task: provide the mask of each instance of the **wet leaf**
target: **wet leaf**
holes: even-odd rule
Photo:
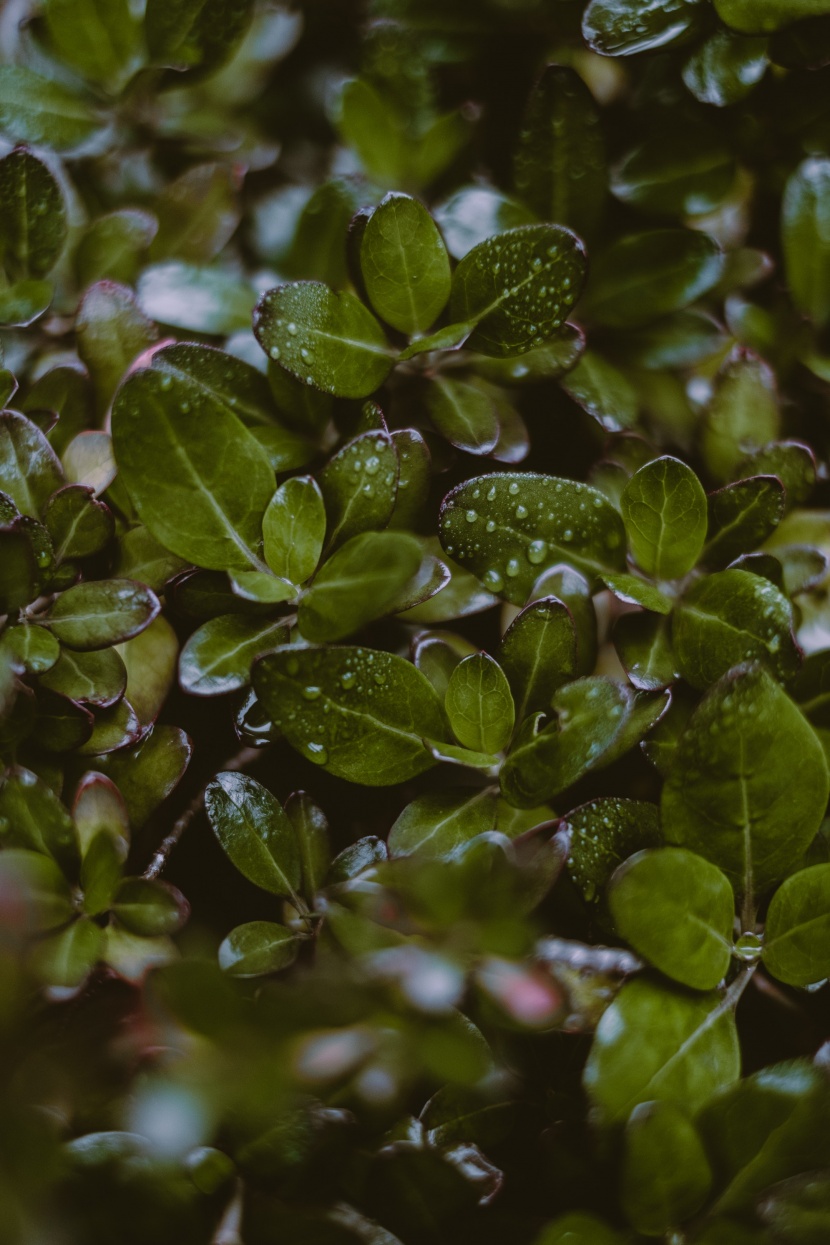
[[[273,894],[294,897],[300,887],[302,878],[300,858],[292,825],[279,802],[266,788],[248,776],[232,772],[225,772],[217,775],[205,791],[205,808],[212,828],[225,852],[236,867],[249,881]]]

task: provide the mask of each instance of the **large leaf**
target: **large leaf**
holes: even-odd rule
[[[740,1058],[732,999],[714,994],[691,996],[644,981],[636,980],[624,986],[599,1022],[582,1081],[604,1124],[623,1122],[636,1105],[652,1100],[668,1102],[691,1114],[699,1110],[715,1093],[736,1081],[740,1071]]]
[[[698,580],[678,603],[673,616],[673,649],[680,673],[692,686],[704,690],[739,662],[763,660],[779,679],[788,680],[798,672],[800,656],[793,634],[793,611],[789,600],[769,580],[745,570],[729,569]]]
[[[334,641],[350,635],[375,618],[382,617],[394,604],[400,592],[416,573],[421,563],[421,546],[415,537],[402,532],[367,532],[354,537],[335,552],[319,571],[301,599],[298,615],[298,625],[302,636],[313,642]]]
[[[110,579],[77,584],[60,594],[50,609],[47,620],[49,627],[59,640],[70,648],[86,651],[105,648],[129,639],[145,629],[159,613],[160,604],[155,594],[143,585],[124,579]]]
[[[502,357],[524,353],[558,333],[581,293],[586,271],[585,251],[579,239],[567,229],[555,225],[539,224],[519,227],[488,239],[472,249],[462,260],[453,274],[450,313],[453,322],[475,321],[476,327],[466,344],[471,349],[493,356]]]
[[[48,167],[25,147],[18,147],[0,161],[0,224],[2,231],[0,250],[3,265],[10,277],[43,276],[50,271],[63,249],[67,228],[63,193]]]
[[[425,740],[439,742],[449,740],[449,728],[440,699],[426,678],[407,661],[387,653],[357,647],[325,648],[285,646],[255,664],[253,675],[254,688],[273,721],[295,748],[339,777],[372,786],[398,783],[430,767],[434,762]]]
[[[122,479],[144,523],[165,547],[198,565],[221,570],[263,569],[258,553],[263,515],[274,490],[274,475],[266,454],[237,418],[211,397],[208,391],[180,377],[148,368],[130,375],[115,398],[112,420],[113,442]]]
[[[541,219],[565,224],[581,234],[591,231],[601,214],[606,185],[604,144],[598,111],[590,91],[574,69],[568,66],[548,65],[530,94],[514,159],[514,181],[518,192]]]
[[[293,897],[301,886],[302,876],[301,864],[294,831],[290,821],[277,799],[264,786],[247,776],[236,772],[229,771],[218,774],[205,791],[205,806],[209,821],[226,854],[243,875],[256,885],[274,894]]]
[[[407,195],[390,192],[370,216],[363,235],[360,252],[360,267],[369,301],[379,316],[394,328],[409,335],[424,333],[434,322],[445,306],[450,294],[450,269],[446,248],[436,225],[421,203]]]
[[[576,482],[530,473],[505,473],[496,476],[475,477],[458,486],[443,501],[440,522],[441,541],[445,551],[474,573],[488,587],[516,605],[527,601],[533,585],[546,568],[563,561],[592,576],[625,568],[624,531],[620,515],[598,490]]]
[[[743,895],[758,893],[792,867],[806,849],[818,829],[826,809],[830,780],[821,744],[804,716],[760,665],[748,665],[731,670],[707,693],[678,741],[663,788],[661,810],[666,841],[688,847],[720,867]]]
[[[337,293],[320,282],[304,281],[277,287],[263,294],[254,309],[253,326],[257,339],[270,358],[297,379],[322,391],[340,397],[360,398],[370,395],[383,383],[393,366],[393,359],[381,325],[356,296],[348,291]]]
[[[621,507],[632,554],[643,571],[660,579],[672,579],[685,575],[695,565],[704,543],[707,527],[707,510],[706,495],[696,475],[686,464],[666,455],[643,466],[631,478],[623,489]]]
[[[717,283],[722,270],[723,256],[715,241],[705,234],[688,230],[662,229],[627,236],[614,243],[597,258],[592,267],[590,282],[584,305],[584,314],[599,325],[619,328],[638,326],[685,307]]]
[[[0,130],[10,139],[46,146],[60,151],[77,148],[99,128],[101,123],[89,100],[75,89],[44,77],[24,66],[4,64],[0,68]]]
[[[818,864],[800,871],[786,879],[774,895],[767,912],[763,956],[764,964],[773,975],[790,985],[807,986],[825,979],[830,975],[830,864]]]
[[[641,851],[630,858],[616,871],[609,885],[609,905],[617,931],[640,954],[673,979],[696,989],[707,990],[715,988],[725,976],[731,959],[734,900],[732,889],[721,871],[699,856],[679,848],[666,847],[659,850]]]

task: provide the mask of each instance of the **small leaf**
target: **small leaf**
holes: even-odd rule
[[[421,203],[407,195],[390,192],[370,216],[363,235],[360,252],[360,265],[369,300],[376,313],[394,328],[409,335],[422,334],[435,322],[446,304],[450,294],[450,272],[447,252],[437,226]]]
[[[0,250],[3,265],[10,278],[27,277],[43,277],[50,272],[62,251],[67,233],[66,212],[62,190],[47,166],[25,147],[17,147],[0,161],[0,227],[2,231]]]
[[[319,480],[328,518],[327,539],[329,550],[363,531],[385,527],[394,508],[398,484],[398,461],[394,439],[384,431],[362,433],[331,458],[320,474]]]
[[[335,775],[370,786],[394,784],[430,768],[433,760],[424,740],[446,741],[449,730],[441,702],[426,678],[407,661],[388,653],[360,648],[298,648],[287,645],[254,665],[253,685],[272,720],[294,747]]]
[[[830,200],[830,158],[813,156],[801,163],[787,182],[782,207],[782,238],[788,283],[795,306],[821,329],[830,321],[830,246],[824,224]]]
[[[119,921],[129,932],[141,937],[151,938],[176,933],[186,920],[189,912],[189,905],[180,892],[166,882],[138,877],[123,879],[115,895],[112,910]]]
[[[237,193],[240,179],[239,170],[229,163],[219,162],[195,165],[166,186],[153,202],[160,225],[148,253],[153,263],[169,259],[181,260],[198,265],[210,261],[218,255],[239,225],[240,215]],[[212,8],[216,0],[209,0]]]
[[[236,867],[250,882],[274,894],[295,898],[302,881],[301,864],[293,828],[282,807],[270,791],[254,780],[239,773],[225,772],[217,775],[205,791],[205,806],[211,826],[225,852]]]
[[[523,226],[486,240],[466,255],[453,274],[450,313],[453,322],[476,320],[476,327],[467,343],[468,347],[487,355],[502,357],[523,353],[556,335],[580,295],[585,278],[586,262],[584,249],[579,239],[567,229],[553,225],[540,224]]]
[[[639,398],[636,390],[623,373],[601,355],[593,351],[586,350],[572,369],[567,372],[561,383],[563,390],[608,432],[617,432],[636,425],[639,406]]]
[[[614,628],[613,641],[622,664],[632,684],[638,689],[650,691],[667,687],[680,677],[671,642],[670,626],[667,618],[643,612],[632,612],[621,615]]]
[[[160,604],[155,594],[145,587],[130,580],[111,579],[74,585],[59,596],[52,606],[46,620],[51,630],[61,642],[71,648],[86,651],[105,648],[131,638],[149,625],[159,612]]]
[[[218,954],[220,967],[231,976],[242,978],[250,978],[268,975],[286,968],[296,959],[300,944],[298,939],[290,930],[273,922],[254,921],[236,927],[224,940],[220,946]]]
[[[762,79],[769,65],[768,44],[765,38],[741,38],[726,30],[715,30],[692,54],[684,66],[682,74],[684,83],[699,102],[721,108],[734,104],[745,98]]]
[[[126,208],[98,216],[86,229],[78,244],[74,259],[79,286],[86,287],[102,279],[132,285],[137,277],[144,256],[158,229],[158,221],[152,213],[137,208]]]
[[[594,261],[588,290],[583,305],[584,316],[602,326],[621,328],[643,325],[687,306],[718,283],[723,267],[723,256],[716,242],[707,235],[697,231],[674,229],[662,229],[627,236],[614,243]]]
[[[114,533],[114,521],[112,513],[107,506],[95,499],[91,488],[72,484],[53,492],[45,508],[44,519],[55,547],[55,559],[58,563],[67,558],[84,558],[99,552],[109,543]]]
[[[250,22],[253,9],[252,0],[147,0],[145,27],[148,49],[154,62],[182,70],[200,70],[204,73],[216,69],[232,57]]]
[[[740,1072],[740,1058],[733,1009],[729,996],[720,998],[716,995],[691,996],[644,981],[635,980],[625,985],[600,1020],[583,1077],[584,1086],[606,1125],[625,1120],[633,1108],[645,1101],[668,1102],[690,1113],[698,1111],[711,1097],[736,1081]],[[631,1041],[632,1031],[638,1035],[636,1043]]]
[[[60,82],[43,77],[26,67],[7,64],[0,66],[0,130],[10,139],[45,146],[60,151],[78,148],[101,127],[99,118],[84,95]]]
[[[158,334],[155,326],[140,309],[131,290],[113,281],[100,281],[86,291],[79,307],[76,322],[79,355],[88,368],[93,382],[98,412],[102,416],[107,412],[119,383],[134,360],[152,345]]]
[[[543,381],[557,379],[572,371],[585,350],[585,338],[579,326],[566,322],[562,327],[558,336],[521,354],[502,358],[482,357],[476,360],[476,370],[478,375],[506,385],[533,385]]]
[[[119,653],[125,665],[128,677],[126,695],[142,727],[146,727],[156,720],[173,684],[179,652],[179,640],[173,628],[164,616],[159,616],[138,635],[119,646]]]
[[[79,846],[75,827],[64,806],[52,789],[31,771],[20,766],[7,769],[0,783],[0,816],[3,820],[1,837],[4,847],[23,848],[54,857],[65,872],[73,876],[79,861]]]
[[[753,895],[781,876],[798,860],[816,834],[825,812],[830,782],[822,747],[805,717],[761,666],[738,666],[714,685],[695,710],[673,753],[662,794],[661,815],[666,841],[690,848],[720,867],[740,894]]]
[[[251,666],[256,658],[289,640],[289,631],[279,620],[251,618],[241,615],[223,615],[206,622],[193,633],[182,649],[179,660],[179,680],[183,690],[195,695],[218,695],[241,688],[250,682]]]
[[[640,605],[647,609],[663,615],[671,613],[673,605],[673,599],[646,580],[634,575],[619,572],[612,574],[604,573],[601,577],[602,581],[614,594],[618,599],[630,604]]]
[[[157,539],[176,554],[201,566],[223,570],[262,569],[256,550],[261,538],[262,517],[274,490],[274,475],[265,453],[236,417],[195,384],[151,368],[133,373],[123,384],[114,402],[112,420],[114,449],[122,479],[143,521]]]
[[[304,583],[315,571],[322,551],[326,526],[326,516],[322,493],[314,480],[309,476],[292,478],[278,488],[267,508],[263,520],[264,557],[274,574],[298,585]]]
[[[653,51],[679,43],[694,33],[705,13],[705,5],[699,0],[681,0],[669,10],[661,0],[606,0],[591,0],[583,15],[582,30],[585,40],[594,51],[607,56],[627,56],[646,51]]]
[[[778,477],[786,491],[788,507],[807,500],[815,487],[817,475],[815,458],[810,447],[798,441],[789,440],[771,443],[753,452],[739,464],[741,477],[758,475]]]
[[[785,491],[781,482],[775,475],[756,475],[725,486],[709,495],[707,540],[702,559],[708,566],[723,566],[742,554],[757,549],[775,529],[783,516],[785,505]]]
[[[45,437],[29,419],[12,411],[0,412],[0,476],[4,491],[24,514],[37,518],[51,496],[64,482],[63,471],[55,454]]]
[[[36,944],[30,960],[33,971],[46,985],[75,989],[82,984],[102,956],[104,940],[104,930],[85,918],[79,918],[62,931],[41,940]]]
[[[680,1108],[671,1103],[657,1101],[642,1103],[634,1109],[626,1124],[624,1153],[621,1177],[621,1202],[627,1218],[637,1231],[650,1236],[661,1236],[691,1219],[705,1202],[712,1186],[713,1174],[702,1142],[692,1123]]]
[[[497,409],[485,387],[473,383],[439,376],[429,380],[425,394],[425,408],[434,426],[452,445],[471,454],[488,454],[494,450],[499,440],[500,426]]]
[[[686,464],[675,458],[666,456],[655,460],[639,469],[626,484],[621,499],[622,513],[632,554],[643,571],[660,579],[674,579],[685,575],[696,563],[704,544],[707,527],[707,506],[705,493],[696,475]]]
[[[76,652],[67,647],[62,648],[57,662],[40,680],[42,685],[70,699],[103,708],[116,704],[126,689],[127,673],[122,659],[113,647],[90,652]]]
[[[704,124],[696,117],[692,124],[673,114],[642,142],[628,152],[614,170],[610,187],[618,199],[644,211],[667,216],[699,216],[717,209],[730,193],[735,179],[736,165],[731,149],[716,129]]]
[[[277,287],[262,295],[254,310],[253,322],[255,335],[266,354],[297,379],[335,396],[357,398],[369,396],[383,383],[394,365],[390,350],[380,324],[355,295],[347,291],[337,293],[320,282],[305,281]]]
[[[793,636],[793,615],[791,603],[772,583],[747,571],[733,569],[715,573],[696,582],[678,603],[673,618],[672,639],[678,668],[684,678],[696,688],[704,690],[734,666],[745,661],[763,660],[778,679],[785,681],[794,676],[800,666],[800,653]]]
[[[636,852],[659,845],[662,841],[658,807],[645,801],[602,797],[576,808],[562,820],[562,827],[570,836],[569,872],[586,902],[591,903],[599,899],[617,866]]]
[[[292,793],[286,803],[285,810],[293,827],[302,864],[303,894],[311,904],[323,885],[331,858],[330,836],[328,822],[322,811],[304,791]]]
[[[350,539],[325,563],[301,598],[298,614],[298,627],[303,637],[313,642],[335,641],[353,633],[369,622],[384,615],[395,602],[401,590],[417,571],[421,563],[421,546],[413,536],[397,532],[367,532]]]
[[[389,852],[392,857],[416,854],[442,859],[448,859],[459,846],[492,829],[494,821],[496,796],[489,788],[475,789],[454,789],[422,795],[407,805],[393,824],[388,837]]]
[[[514,620],[503,637],[497,655],[499,663],[507,678],[516,702],[516,717],[520,723],[530,713],[551,711],[554,694],[560,687],[580,673],[577,666],[577,639],[573,616],[563,601],[551,596],[542,598],[527,606]]]
[[[60,645],[51,632],[41,626],[26,623],[7,626],[0,636],[0,649],[29,674],[43,674],[53,668],[60,655]]]
[[[546,568],[563,561],[590,575],[624,568],[624,530],[619,514],[596,489],[571,481],[529,473],[502,473],[496,476],[472,478],[454,489],[443,501],[440,523],[441,541],[445,551],[478,576],[487,587],[519,606],[526,601],[535,581]]]
[[[233,594],[243,600],[265,605],[277,604],[293,599],[296,595],[296,589],[294,585],[272,574],[268,571],[236,571],[229,576],[230,586]]]
[[[609,884],[608,902],[617,932],[639,953],[672,979],[698,990],[712,990],[723,980],[731,960],[735,903],[731,886],[720,870],[699,856],[679,848],[666,848],[637,852],[616,871]]]
[[[760,358],[741,348],[736,348],[725,361],[716,379],[713,397],[704,418],[702,445],[705,462],[711,474],[718,480],[723,482],[733,479],[738,466],[747,453],[763,446],[777,437],[780,425],[780,413],[774,373]]]
[[[774,894],[767,913],[764,935],[763,961],[769,972],[788,985],[805,987],[830,977],[830,864],[818,864],[801,870],[786,879]]]
[[[25,328],[30,326],[49,309],[55,293],[53,285],[47,280],[24,279],[0,290],[0,326]]]
[[[477,653],[462,660],[453,670],[446,692],[445,705],[451,726],[456,737],[465,748],[484,753],[494,754],[506,747],[512,735],[515,711],[509,685],[501,667],[487,653]]]

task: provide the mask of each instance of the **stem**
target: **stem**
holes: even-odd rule
[[[158,877],[164,868],[172,852],[194,818],[204,807],[207,783],[186,808],[174,824],[171,831],[162,841],[143,874],[144,878],[152,880]],[[238,772],[254,762],[262,755],[263,748],[246,747],[230,758],[221,766],[219,772],[226,771]]]

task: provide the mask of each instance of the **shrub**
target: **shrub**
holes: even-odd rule
[[[0,1236],[11,1245],[278,1245],[616,1244],[661,1238],[672,1245],[810,1245],[830,1239],[828,994],[830,971],[830,622],[826,412],[830,379],[830,5],[824,0],[393,1],[286,8],[261,0],[7,0],[0,82],[0,323],[0,916],[0,1022],[4,1111],[0,1120]]]

